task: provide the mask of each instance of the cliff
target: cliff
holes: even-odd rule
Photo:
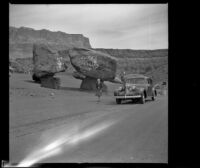
[[[55,48],[59,49],[63,49],[75,47],[91,48],[91,46],[88,38],[85,37],[81,34],[68,34],[60,31],[54,32],[45,29],[39,30],[35,30],[31,28],[23,27],[17,28],[13,27],[9,27],[9,58],[15,59],[16,58],[23,58],[32,57],[32,51],[33,43],[41,42],[48,43],[55,46]]]

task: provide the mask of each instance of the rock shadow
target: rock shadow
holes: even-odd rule
[[[67,91],[71,91],[82,92],[90,93],[94,93],[95,92],[91,91],[79,88],[71,87],[64,86],[60,86],[59,90]]]
[[[40,84],[39,82],[36,82],[32,80],[24,80],[24,81],[29,83]]]

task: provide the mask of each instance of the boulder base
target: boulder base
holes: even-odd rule
[[[33,73],[32,78],[36,83],[41,83],[41,81],[39,77],[38,77],[34,74]]]
[[[59,78],[53,77],[49,76],[51,77],[44,77],[40,78],[41,82],[41,87],[44,87],[54,89],[60,89],[60,83],[61,83]]]
[[[87,90],[96,91],[96,81],[98,81],[94,78],[86,77],[87,78],[83,79],[81,84],[80,89]],[[103,82],[103,92],[107,92],[107,87]]]

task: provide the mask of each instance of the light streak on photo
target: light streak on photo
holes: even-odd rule
[[[28,167],[32,166],[37,163],[38,163],[42,160],[43,160],[52,156],[58,155],[62,153],[71,147],[75,146],[76,145],[84,140],[87,140],[95,136],[102,131],[106,129],[115,123],[117,121],[107,121],[99,124],[96,124],[92,126],[87,125],[87,127],[83,127],[86,125],[81,125],[81,127],[79,127],[79,129],[72,127],[71,126],[71,130],[65,129],[61,136],[57,136],[58,138],[53,140],[53,141],[46,145],[41,148],[41,147],[31,153],[18,164],[18,165],[12,167]]]

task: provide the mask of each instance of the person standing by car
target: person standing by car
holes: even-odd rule
[[[101,95],[102,97],[102,92],[103,84],[102,80],[98,78],[96,84],[96,95],[98,98],[98,103],[100,100]]]

